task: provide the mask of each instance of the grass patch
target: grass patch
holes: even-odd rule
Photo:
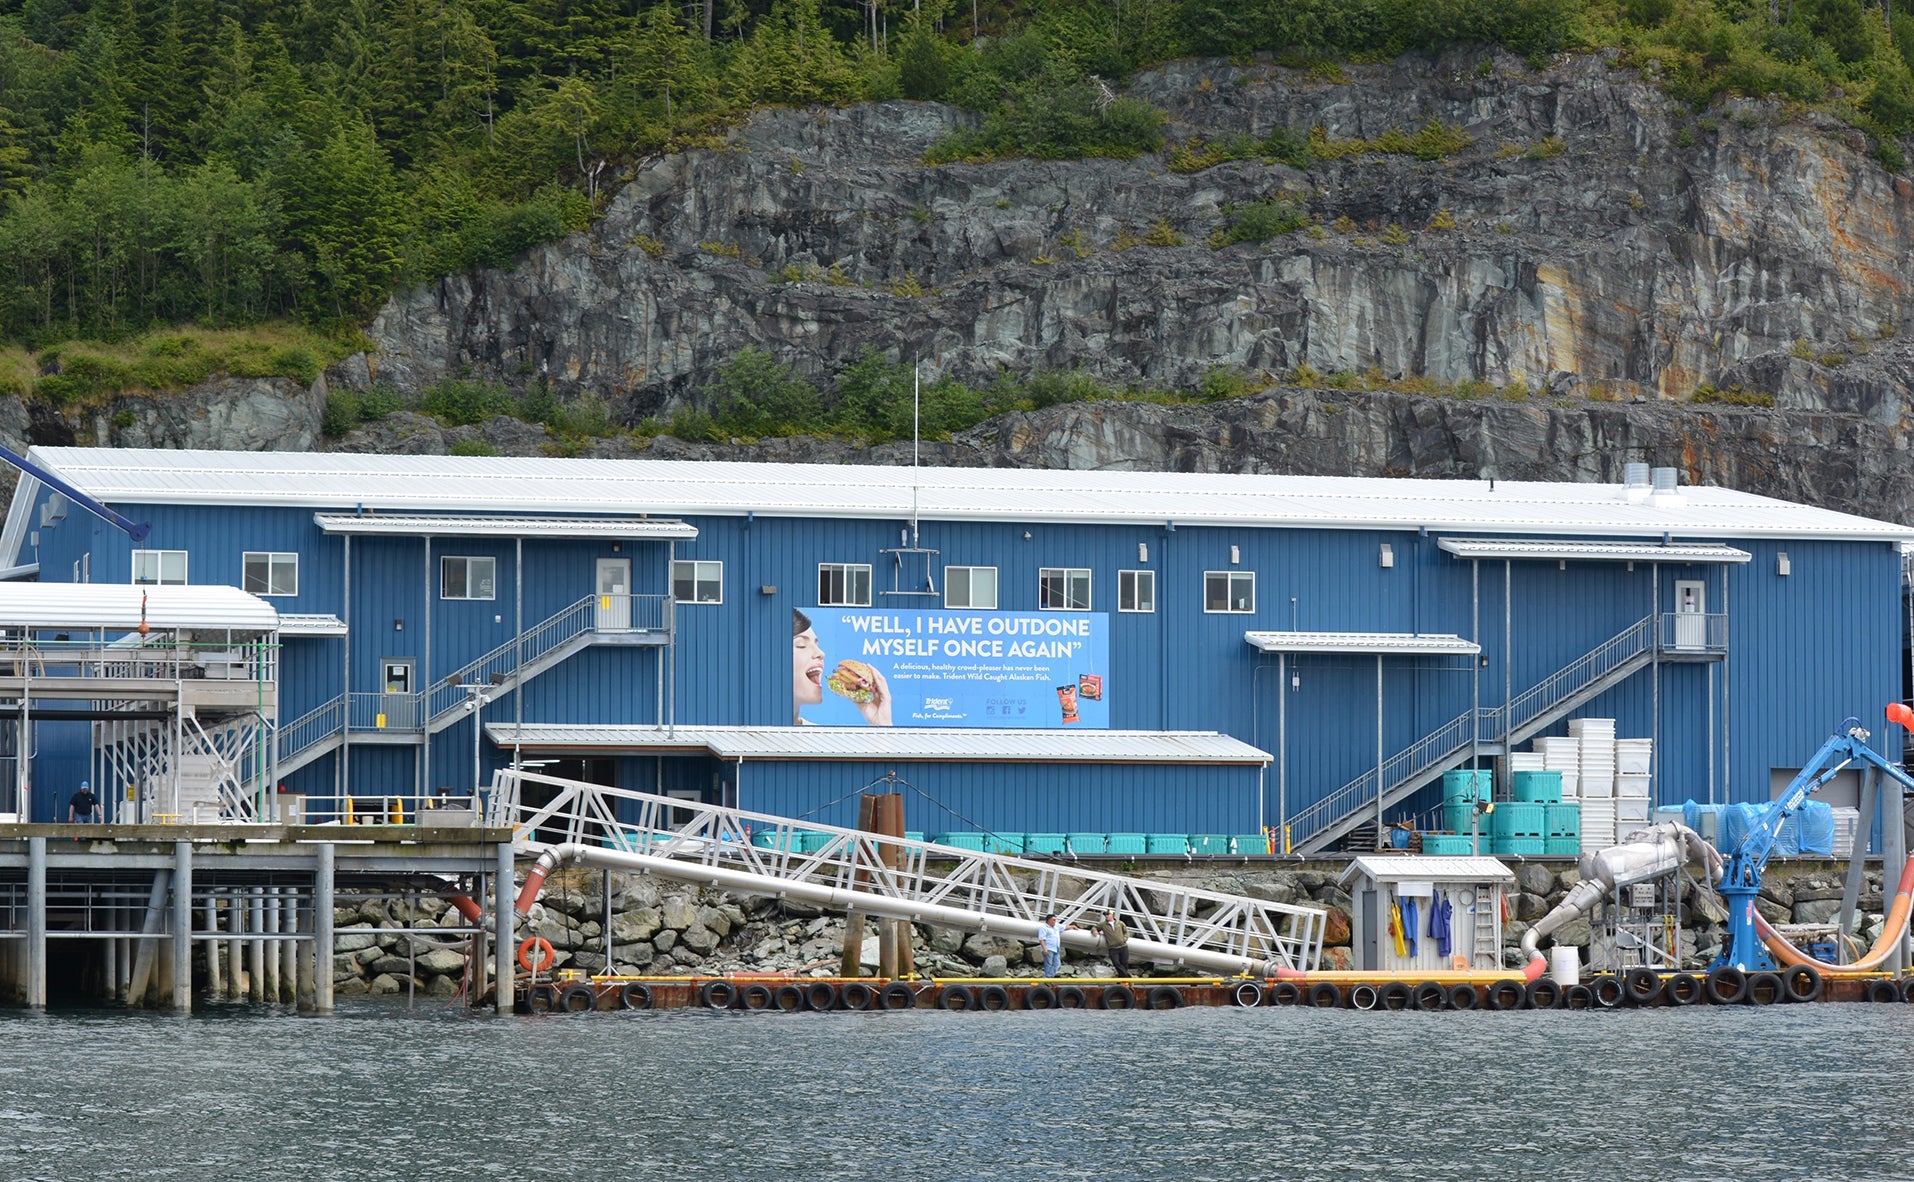
[[[287,321],[244,329],[167,329],[111,342],[64,341],[32,353],[17,348],[0,353],[0,393],[25,394],[63,408],[123,394],[159,394],[176,392],[218,377],[251,378],[287,378],[309,385],[324,368],[366,345],[359,335],[329,336]]]

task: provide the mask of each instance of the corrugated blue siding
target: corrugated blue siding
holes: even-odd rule
[[[1394,531],[922,522],[918,543],[936,556],[886,554],[906,541],[909,522],[703,517],[678,558],[723,562],[723,603],[680,605],[676,652],[595,646],[486,708],[488,721],[651,723],[660,716],[660,662],[668,661],[678,723],[784,725],[793,715],[786,659],[792,608],[814,608],[819,562],[869,563],[877,606],[906,610],[942,607],[941,596],[886,594],[922,589],[926,563],[941,590],[945,565],[995,566],[1001,611],[1035,611],[1039,567],[1089,567],[1094,609],[1108,621],[1111,725],[1124,729],[1219,729],[1281,756],[1265,782],[1266,816],[1274,823],[1279,777],[1293,813],[1360,774],[1376,761],[1376,666],[1373,657],[1305,655],[1278,665],[1243,642],[1244,630],[1444,631],[1478,639],[1486,658],[1384,658],[1381,714],[1385,757],[1470,709],[1527,689],[1656,609],[1651,564],[1521,562],[1504,564],[1460,562],[1440,550],[1438,536]],[[1899,553],[1891,543],[1723,540],[1755,555],[1744,567],[1660,567],[1660,610],[1673,611],[1676,580],[1704,579],[1710,611],[1730,613],[1732,652],[1727,663],[1677,663],[1641,673],[1578,712],[1617,718],[1619,734],[1661,738],[1661,798],[1767,799],[1770,768],[1798,766],[1843,715],[1859,714],[1893,755],[1900,743],[1880,721],[1881,705],[1902,693]],[[668,584],[667,544],[529,540],[520,573],[510,540],[433,539],[425,540],[356,538],[351,545],[352,690],[375,690],[382,658],[414,659],[420,687],[592,593],[598,558],[630,559],[634,592],[661,593]],[[189,549],[191,581],[238,583],[244,550],[293,550],[301,555],[300,595],[274,602],[286,611],[346,613],[343,539],[322,535],[307,508],[116,506],[155,527],[149,547]],[[913,769],[983,808],[998,808],[1015,783],[1053,787],[1072,814],[1035,814],[1017,823],[1036,828],[1232,828],[1246,820],[1237,801],[1225,815],[1175,786],[1184,769],[1025,769],[1017,782],[998,769],[937,764]],[[79,555],[90,552],[94,582],[127,580],[130,545],[118,532],[76,509],[40,536],[44,580],[65,581]],[[292,639],[285,648],[284,717],[293,717],[342,689],[343,642]],[[746,780],[793,807],[849,791],[862,766],[793,764],[746,769]],[[440,557],[479,554],[497,559],[497,597],[487,602],[437,599]],[[394,792],[414,777],[412,751],[362,748],[354,752],[353,789]],[[1212,615],[1201,610],[1205,571],[1255,573],[1255,612]],[[461,784],[471,776],[471,729],[461,721],[433,740],[431,786]],[[1155,613],[1117,613],[1118,572],[1155,571]],[[329,758],[295,776],[295,786],[330,785],[337,774]],[[683,788],[696,760],[664,759],[668,782]],[[658,780],[655,760],[623,761],[626,772]],[[712,764],[696,773],[701,789],[731,773]],[[1778,550],[1790,553],[1792,574],[1776,574]],[[503,755],[483,752],[486,775]]]

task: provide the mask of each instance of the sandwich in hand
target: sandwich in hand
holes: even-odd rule
[[[877,677],[869,665],[859,661],[847,659],[840,662],[827,682],[828,687],[835,693],[859,705],[871,703],[876,698]]]

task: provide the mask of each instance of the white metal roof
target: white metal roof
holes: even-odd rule
[[[609,515],[766,515],[906,519],[1097,523],[1252,525],[1638,537],[1801,537],[1914,540],[1914,529],[1720,488],[1689,486],[1676,495],[1628,501],[1620,484],[969,468],[931,468],[539,457],[475,457],[57,447],[34,447],[29,456],[106,503],[267,504],[388,511],[576,514],[586,504]],[[0,561],[14,561],[27,523],[17,498]],[[37,482],[21,481],[29,499]]]
[[[143,618],[150,629],[266,633],[277,630],[280,620],[274,608],[265,600],[232,587],[212,585],[173,585],[69,584],[0,582],[0,627],[86,631],[135,631]]]
[[[1512,881],[1515,875],[1505,864],[1493,857],[1468,856],[1373,855],[1355,857],[1340,878],[1345,882],[1359,873],[1379,882],[1426,881],[1431,882],[1484,881]]]
[[[498,746],[542,750],[705,751],[724,759],[778,759],[1160,763],[1265,765],[1271,755],[1233,737],[1212,732],[1086,731],[999,729],[796,726],[679,726],[669,729],[647,726],[494,723],[486,725],[487,736]]]
[[[347,625],[337,616],[330,614],[309,614],[279,613],[279,632],[282,637],[343,637],[348,635]]]
[[[1442,538],[1439,547],[1461,559],[1536,559],[1554,561],[1627,561],[1708,564],[1741,564],[1752,560],[1748,552],[1731,546],[1703,544],[1633,545],[1622,543],[1531,539]]]
[[[640,539],[695,539],[699,533],[694,525],[668,519],[563,518],[559,517],[359,514],[316,513],[313,520],[328,534],[470,537],[481,536]]]
[[[1480,652],[1479,645],[1453,634],[1415,634],[1339,632],[1248,631],[1244,633],[1246,642],[1263,652],[1330,652],[1384,654],[1473,655]]]

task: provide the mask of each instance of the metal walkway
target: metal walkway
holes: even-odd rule
[[[1043,917],[1055,913],[1061,926],[1093,924],[1105,909],[1114,911],[1131,931],[1133,956],[1226,974],[1272,975],[1275,967],[1312,971],[1320,961],[1326,912],[1319,908],[1281,904],[1053,862],[982,853],[506,769],[493,780],[487,824],[512,827],[517,850],[543,853],[545,870],[566,860],[632,870],[756,894],[787,895],[832,908],[1032,939]],[[1065,932],[1065,944],[1084,952],[1102,949],[1091,932]]]

